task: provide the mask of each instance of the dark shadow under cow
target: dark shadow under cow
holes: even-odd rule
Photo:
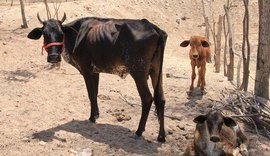
[[[150,142],[143,138],[135,141],[132,137],[124,137],[127,136],[133,136],[130,130],[124,127],[116,125],[106,124],[93,124],[86,120],[82,121],[78,120],[73,120],[66,123],[41,131],[32,134],[31,139],[35,139],[46,142],[50,142],[56,140],[63,142],[67,142],[71,141],[66,139],[68,138],[56,136],[58,132],[63,131],[78,134],[87,139],[106,144],[114,148],[118,149],[122,149],[129,153],[135,153],[141,155],[152,155],[158,152],[158,148],[162,145],[160,143]],[[124,143],[129,142],[128,146]],[[140,142],[139,147],[138,142]]]
[[[162,70],[165,44],[167,37],[166,32],[160,29],[155,25],[144,19],[140,20],[122,19],[114,19],[90,17],[78,19],[68,24],[61,24],[66,20],[66,15],[60,20],[50,19],[47,21],[42,21],[38,14],[38,20],[42,23],[43,27],[34,29],[28,34],[28,38],[38,40],[42,35],[44,38],[44,45],[41,47],[48,52],[47,62],[56,63],[61,62],[61,54],[66,61],[78,69],[83,76],[85,81],[91,105],[91,112],[89,120],[95,122],[99,115],[99,110],[97,102],[99,79],[99,73],[109,73],[118,75],[123,78],[129,73],[135,81],[142,103],[142,112],[141,117],[137,131],[135,132],[137,137],[140,137],[144,131],[150,108],[154,99],[155,104],[158,118],[160,125],[158,141],[165,142],[164,117],[164,112],[165,100],[162,85]],[[154,91],[154,98],[152,96],[147,81],[150,74]]]

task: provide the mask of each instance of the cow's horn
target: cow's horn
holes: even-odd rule
[[[66,13],[64,13],[64,15],[62,19],[61,18],[61,23],[63,23],[66,19]]]
[[[37,13],[37,17],[40,23],[43,24],[44,23],[41,19],[39,15],[39,13]]]

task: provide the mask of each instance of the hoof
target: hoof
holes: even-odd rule
[[[95,118],[91,118],[90,116],[89,120],[91,123],[95,123],[96,121],[96,119]]]
[[[90,116],[89,121],[95,123],[97,121],[95,120],[99,118],[99,114],[92,116]]]
[[[157,141],[162,143],[166,142],[165,137],[163,136],[158,136]]]
[[[136,131],[135,134],[136,135],[139,137],[141,137],[143,132],[139,131]]]
[[[137,134],[135,134],[130,137],[131,138],[137,140],[138,140],[142,137],[137,135]]]
[[[201,90],[200,93],[200,95],[206,95],[207,92],[205,90]]]

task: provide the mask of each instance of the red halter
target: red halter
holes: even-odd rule
[[[44,48],[47,52],[47,48],[51,47],[52,46],[61,46],[62,45],[63,46],[64,44],[64,42],[54,42],[50,43],[46,45],[44,44],[42,47],[41,53],[43,56],[43,50]],[[63,51],[63,47],[62,46],[62,49],[60,53]]]

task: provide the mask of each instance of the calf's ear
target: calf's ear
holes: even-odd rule
[[[180,45],[182,47],[187,47],[189,45],[190,41],[188,40],[183,41]]]
[[[202,46],[205,47],[209,47],[209,43],[206,41],[201,41]]]
[[[41,37],[42,33],[42,28],[36,28],[32,30],[27,36],[29,39],[37,40]]]
[[[203,123],[207,120],[207,116],[205,115],[200,115],[196,117],[195,117],[193,121],[194,122],[198,124],[202,124]]]
[[[230,117],[224,117],[223,119],[226,126],[231,127],[237,126],[237,124],[235,120]]]

